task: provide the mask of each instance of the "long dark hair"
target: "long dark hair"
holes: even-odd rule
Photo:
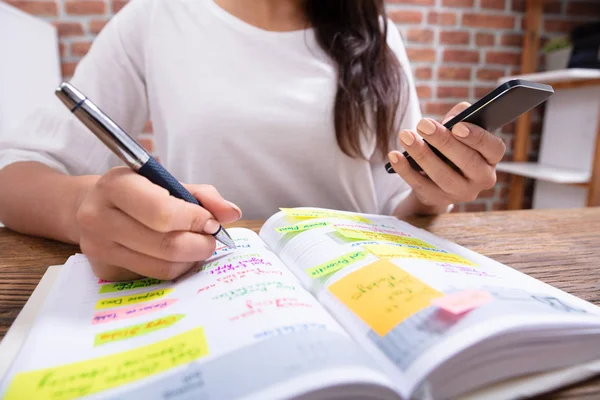
[[[334,108],[334,117],[336,138],[341,150],[348,156],[365,158],[361,150],[360,139],[362,134],[372,128],[375,134],[377,148],[385,157],[389,151],[390,139],[398,121],[398,115],[404,76],[397,58],[387,43],[387,18],[383,0],[306,0],[305,4],[308,21],[315,31],[317,41],[324,51],[338,64],[338,82]],[[368,112],[372,115],[372,126],[369,126]]]

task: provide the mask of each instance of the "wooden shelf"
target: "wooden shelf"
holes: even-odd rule
[[[588,171],[583,171],[529,162],[501,162],[495,167],[499,171],[504,172],[519,176],[563,184],[582,185],[588,185],[592,174]]]
[[[525,74],[503,77],[499,79],[499,84],[514,79],[522,79],[551,85],[555,89],[560,89],[600,85],[600,69],[592,69],[578,68],[576,69],[567,69],[534,73]]]

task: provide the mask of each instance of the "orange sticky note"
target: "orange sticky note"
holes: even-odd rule
[[[493,298],[488,292],[481,290],[466,290],[455,293],[439,298],[432,300],[431,303],[453,314],[460,314],[479,307],[491,301]]]
[[[399,267],[386,260],[379,260],[351,273],[328,287],[329,291],[380,336],[384,336],[398,324],[418,311],[431,305],[431,300],[445,295],[434,289]]]

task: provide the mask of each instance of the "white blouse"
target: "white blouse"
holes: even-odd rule
[[[132,0],[109,21],[77,68],[71,82],[127,132],[136,138],[149,118],[153,122],[155,154],[166,168],[181,182],[212,184],[227,199],[239,205],[247,219],[263,219],[278,211],[279,207],[311,206],[370,213],[389,214],[409,195],[411,189],[397,174],[388,174],[384,168],[385,161],[374,148],[374,140],[366,139],[364,145],[370,159],[352,159],[341,152],[336,141],[332,113],[336,88],[336,67],[319,47],[311,29],[289,32],[269,32],[250,25],[228,13],[211,0]],[[111,167],[123,164],[56,99],[21,125],[17,131],[5,133],[0,140],[0,168],[18,161],[38,161],[70,175],[103,174]],[[413,78],[403,43],[396,27],[390,21],[387,41],[397,56],[408,79],[410,99],[399,128],[414,129],[421,115]]]

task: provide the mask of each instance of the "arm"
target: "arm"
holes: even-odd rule
[[[74,221],[77,205],[86,190],[117,161],[98,139],[57,100],[35,111],[17,130],[9,132],[0,137],[0,220],[13,230],[28,234],[47,237],[78,244],[78,233]],[[141,8],[149,6],[145,0],[137,0],[130,3],[108,23],[104,30],[98,35],[88,54],[79,64],[71,82],[93,100],[127,131],[134,135],[142,131],[147,117],[147,110],[143,77],[143,25],[150,10]]]

